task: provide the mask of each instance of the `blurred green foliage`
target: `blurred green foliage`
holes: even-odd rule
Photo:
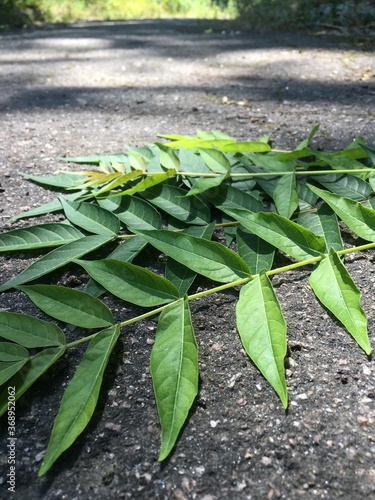
[[[375,26],[375,8],[373,0],[328,0],[324,1],[310,0],[152,0],[0,0],[0,27],[20,27],[40,21],[59,22],[66,22],[80,20],[107,19],[154,18],[177,16],[182,17],[238,19],[245,27],[258,30],[281,29],[289,28],[298,25],[330,24],[345,27]]]

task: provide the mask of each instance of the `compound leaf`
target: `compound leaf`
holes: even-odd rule
[[[188,301],[186,297],[166,307],[160,315],[155,341],[151,355],[151,371],[158,412],[162,430],[162,438],[159,460],[165,460],[174,446],[180,431],[187,417],[190,408],[198,392],[198,352],[193,329]]]
[[[114,324],[114,319],[112,314],[108,307],[98,299],[87,293],[61,286],[51,285],[30,285],[17,287],[17,288],[25,292],[34,303],[40,309],[50,316],[61,321],[84,328],[102,328]]]
[[[284,368],[284,360],[287,351],[286,334],[286,326],[279,303],[275,294],[271,283],[265,272],[262,272],[241,289],[239,300],[236,307],[236,316],[237,326],[241,340],[246,351],[249,356],[279,396],[285,409],[288,404],[288,399]]]
[[[100,332],[91,340],[73,378],[65,391],[58,414],[55,420],[49,444],[40,469],[38,475],[42,476],[65,450],[71,445],[86,427],[91,418],[97,403],[105,369],[112,351],[118,339],[120,332],[120,327],[116,325]]]
[[[338,255],[332,248],[328,257],[324,258],[310,276],[309,281],[312,288],[315,294],[325,307],[331,311],[339,321],[343,324],[359,345],[368,355],[372,352],[368,337],[367,328],[367,318],[360,304],[360,300],[361,294]]]

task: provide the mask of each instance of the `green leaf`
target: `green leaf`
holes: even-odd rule
[[[120,222],[118,218],[109,211],[102,208],[95,204],[82,202],[72,202],[64,200],[64,198],[59,198],[66,216],[72,223],[94,234],[116,236],[120,229]]]
[[[322,254],[325,250],[326,244],[322,237],[316,235],[309,230],[275,213],[266,212],[252,213],[246,210],[236,209],[228,209],[224,207],[219,207],[226,213],[231,216],[239,222],[247,229],[272,245],[298,260],[305,260]]]
[[[13,222],[13,221],[26,218],[39,216],[56,212],[61,211],[62,209],[60,201],[57,198],[47,203],[35,208],[19,213],[14,216],[10,218],[8,222]],[[67,200],[73,201],[79,198],[87,192],[81,191],[79,192],[64,196],[64,199]]]
[[[6,339],[16,343],[26,348],[39,348],[66,345],[65,337],[63,332],[57,325],[38,319],[26,314],[7,312],[0,312],[0,336]]]
[[[222,185],[219,190],[214,190],[211,192],[209,191],[205,193],[205,198],[207,199],[216,206],[221,205],[228,208],[240,208],[249,210],[255,212],[261,211],[263,209],[263,205],[261,201],[253,196],[252,194],[245,192],[230,185]]]
[[[251,271],[245,262],[234,252],[226,248],[222,244],[183,234],[165,230],[161,231],[141,231],[140,234],[155,247],[162,252],[194,271],[215,281],[224,282],[229,282],[244,278],[250,277]]]
[[[318,196],[309,189],[305,182],[303,182],[297,181],[297,187],[299,199],[302,200],[301,206],[305,204],[311,207],[315,206],[318,200]]]
[[[343,152],[339,152],[335,155],[328,153],[313,150],[315,151],[310,151],[318,160],[322,160],[319,163],[324,165],[325,164],[329,165],[331,168],[336,169],[343,170],[341,169],[350,170],[363,169],[364,165],[360,162],[353,158],[347,157]]]
[[[130,303],[145,307],[151,307],[171,302],[179,297],[178,291],[174,285],[166,279],[148,270],[136,265],[112,259],[107,260],[89,261],[76,260],[76,262],[86,270],[94,280],[101,284],[103,287],[114,295]]]
[[[180,171],[184,172],[205,173],[211,173],[211,171],[206,165],[202,158],[197,154],[187,149],[181,147],[178,151],[179,158],[180,162]]]
[[[256,166],[267,172],[273,172],[277,173],[282,172],[291,172],[295,170],[296,165],[295,161],[289,160],[280,161],[275,159],[272,155],[257,155],[252,153],[248,153],[244,156],[248,159]]]
[[[198,392],[198,351],[194,335],[187,297],[166,307],[160,315],[155,341],[151,355],[151,371],[158,412],[162,430],[161,446],[159,460],[164,460],[170,453],[175,444],[181,429],[188,415],[189,410]]]
[[[125,174],[120,174],[118,173],[117,175],[112,181],[107,183],[101,187],[98,191],[95,191],[95,197],[100,196],[113,190],[129,182],[140,175],[140,172],[139,172],[135,170],[129,172]]]
[[[116,247],[114,251],[110,253],[107,257],[107,259],[114,259],[123,261],[127,262],[131,262],[147,245],[147,241],[137,235],[132,237],[124,240],[121,244]],[[91,278],[87,284],[86,288],[86,292],[93,296],[98,297],[105,292],[105,288]]]
[[[0,362],[12,363],[24,360],[29,358],[29,352],[25,348],[18,344],[11,342],[0,342]]]
[[[212,172],[220,174],[224,174],[226,176],[229,172],[230,168],[230,164],[228,160],[224,154],[217,150],[211,149],[206,150],[204,149],[199,149],[199,153],[201,157],[207,166]]]
[[[32,302],[43,311],[50,316],[61,321],[84,328],[102,328],[114,324],[114,319],[112,313],[104,303],[87,293],[61,286],[51,285],[32,285],[16,287],[26,293]]]
[[[187,292],[194,281],[196,273],[187,267],[181,264],[174,259],[168,258],[166,269],[166,278],[172,282],[177,288],[180,297],[183,297]],[[183,233],[195,236],[199,238],[203,238],[210,240],[215,227],[215,223],[214,221],[207,226],[189,226]]]
[[[55,420],[49,444],[40,469],[37,476],[41,476],[46,473],[61,454],[72,445],[88,424],[94,412],[97,403],[105,369],[112,351],[118,339],[121,328],[117,325],[100,332],[91,340],[83,357],[70,383],[64,393],[58,414]]]
[[[286,334],[286,326],[280,306],[270,281],[266,274],[262,272],[242,288],[236,310],[237,327],[244,347],[249,356],[279,396],[284,407],[288,407],[288,400],[286,383],[284,371],[284,360],[287,351]]]
[[[116,194],[113,194],[112,197],[122,196],[127,195],[131,195],[135,193],[140,192],[158,185],[158,184],[162,183],[167,180],[167,179],[176,175],[176,171],[174,169],[170,169],[165,172],[158,172],[151,174],[153,175],[148,176],[139,182],[133,187]]]
[[[199,194],[204,192],[212,188],[214,188],[220,185],[227,177],[226,175],[218,175],[218,176],[210,178],[201,178],[196,181],[193,185],[189,192],[185,195],[187,196],[191,196]]]
[[[271,147],[266,143],[262,141],[254,141],[252,142],[232,142],[225,144],[220,148],[222,152],[243,153],[247,152],[262,153],[271,152]]]
[[[337,218],[333,210],[325,202],[315,212],[309,211],[298,215],[298,223],[318,235],[323,237],[326,242],[326,252],[332,247],[334,250],[339,251],[343,249],[343,244]]]
[[[295,176],[294,172],[289,173],[291,174],[281,176],[277,184],[273,193],[273,197],[278,213],[285,218],[289,219],[294,212],[298,206],[298,195]]]
[[[60,358],[65,352],[65,346],[60,346],[62,347],[48,348],[43,350],[30,358],[28,362],[24,365],[8,383],[9,386],[16,387],[16,400],[42,375],[46,372],[48,368]],[[0,397],[0,416],[6,412],[8,408],[8,391],[7,387],[2,393]]]
[[[132,196],[125,196],[121,198],[110,198],[98,199],[99,205],[111,212],[129,227],[136,229],[160,229],[162,222],[161,216],[155,208],[143,199]]]
[[[26,228],[11,230],[0,235],[0,252],[16,251],[28,249],[36,249],[63,245],[83,237],[82,233],[74,227],[67,224],[57,223],[49,223],[47,224],[41,224]]]
[[[375,164],[375,149],[370,147],[363,144],[361,144],[361,148],[367,153],[373,164]]]
[[[113,239],[112,236],[102,235],[90,235],[67,244],[50,252],[31,265],[13,279],[0,286],[0,292],[36,279],[55,270],[88,253],[99,248]]]
[[[256,235],[244,230],[239,227],[237,230],[237,238],[238,252],[240,256],[248,265],[251,270],[252,274],[258,274],[262,269],[271,270],[275,252],[275,247],[260,238]]]
[[[27,363],[28,359],[29,358],[25,358],[25,359],[19,361],[13,362],[4,362],[0,361],[0,385],[4,384],[6,382],[13,377],[16,373],[20,371],[23,366]]]
[[[360,203],[337,195],[310,185],[309,184],[310,189],[326,202],[335,212],[346,225],[355,233],[362,238],[368,241],[375,242],[375,210],[365,207]]]
[[[152,204],[179,220],[190,224],[205,225],[210,222],[210,211],[206,204],[201,201],[198,197],[186,197],[186,191],[183,189],[165,184],[164,184],[148,189],[141,193],[142,197],[147,199]]]
[[[108,154],[96,155],[73,157],[61,157],[57,159],[67,162],[82,164],[90,164],[99,165],[102,163],[108,165],[112,162],[121,163],[127,163],[127,155],[120,153],[116,154]]]
[[[311,141],[318,131],[321,125],[317,124],[316,125],[312,127],[311,131],[309,133],[308,137],[299,144],[295,149],[297,151],[304,150],[304,149],[309,147]]]
[[[328,190],[340,196],[349,198],[353,200],[359,201],[369,197],[372,191],[370,184],[357,176],[346,174],[331,174],[329,175],[325,175],[313,176],[312,178]]]
[[[38,176],[26,174],[21,172],[21,175],[26,178],[26,179],[36,183],[53,187],[62,188],[66,189],[69,188],[77,188],[82,182],[82,175],[75,173],[62,173],[58,175],[54,175]]]
[[[372,350],[369,342],[367,330],[367,318],[360,304],[360,300],[361,294],[352,279],[341,260],[335,251],[331,249],[328,257],[323,259],[312,273],[309,279],[310,284],[315,294],[325,307],[330,310],[341,323],[345,326],[348,331],[367,355],[370,355]]]

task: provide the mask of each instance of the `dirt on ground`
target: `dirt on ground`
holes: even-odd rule
[[[157,461],[160,433],[149,368],[149,358],[156,327],[155,320],[144,321],[126,329],[111,358],[97,410],[90,425],[45,477],[36,478],[64,389],[72,376],[82,353],[79,349],[63,358],[17,403],[17,436],[16,498],[40,499],[144,498],[213,500],[220,499],[375,499],[375,399],[374,362],[365,355],[346,332],[314,298],[308,284],[309,268],[276,276],[272,279],[288,325],[288,349],[287,372],[290,404],[287,412],[243,351],[235,326],[236,289],[192,303],[193,321],[200,352],[200,393],[172,456],[162,464]],[[158,133],[194,134],[196,129],[221,130],[240,140],[252,140],[269,133],[278,149],[294,148],[317,122],[321,129],[312,146],[328,150],[343,148],[359,135],[375,144],[375,64],[370,42],[321,35],[240,33],[229,25],[200,20],[144,20],[54,26],[0,35],[0,217],[2,230],[29,225],[29,220],[9,225],[8,217],[52,199],[56,194],[24,180],[19,173],[46,174],[66,167],[57,157],[124,151],[125,145],[140,145],[155,141]],[[362,304],[368,316],[370,340],[375,347],[374,253],[347,256],[347,267],[363,294]],[[13,291],[0,295],[0,310],[31,314],[47,319],[22,293]],[[24,253],[0,258],[1,283],[17,274],[39,255]],[[12,498],[7,488],[7,422],[2,419],[0,498]],[[86,279],[78,266],[49,277],[49,281],[81,289]],[[103,298],[121,322],[141,312],[110,297]],[[75,338],[79,332],[63,325],[68,338]],[[143,264],[155,256],[145,253]],[[196,286],[209,286],[203,279]]]

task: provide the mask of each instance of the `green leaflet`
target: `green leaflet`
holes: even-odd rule
[[[110,182],[109,182],[104,185],[97,191],[95,191],[95,196],[100,196],[113,190],[129,182],[140,175],[139,171],[134,170],[124,174],[118,173],[117,174],[115,178]]]
[[[178,153],[180,164],[180,171],[183,172],[206,173],[211,173],[211,170],[207,167],[205,163],[201,157],[190,150],[180,147]]]
[[[36,279],[55,270],[84,255],[102,246],[113,239],[112,236],[102,235],[90,235],[67,244],[50,252],[31,265],[13,279],[0,286],[0,292]]]
[[[6,382],[13,377],[16,373],[20,371],[23,366],[27,363],[28,359],[29,358],[25,358],[25,359],[19,361],[11,362],[4,362],[0,361],[0,385],[4,384]]]
[[[313,126],[309,133],[308,137],[301,142],[295,149],[297,151],[299,151],[304,150],[304,149],[309,147],[311,141],[318,131],[321,125],[317,124],[314,126]]]
[[[242,287],[236,309],[236,316],[237,326],[241,340],[246,351],[249,356],[279,396],[285,409],[288,405],[288,399],[284,368],[284,360],[287,351],[286,334],[286,326],[281,309],[271,283],[264,271],[246,285]]]
[[[46,185],[51,187],[64,188],[77,188],[82,182],[82,178],[80,174],[74,173],[63,173],[58,175],[54,175],[38,176],[26,174],[21,172],[21,175],[25,178],[31,181],[39,184]]]
[[[204,197],[216,206],[222,205],[228,208],[240,208],[249,210],[255,212],[261,211],[263,208],[263,203],[253,195],[230,185],[223,185],[218,189],[206,192]]]
[[[106,154],[85,156],[73,157],[61,157],[58,159],[67,162],[82,164],[91,164],[98,165],[102,163],[108,165],[112,164],[110,162],[126,163],[127,159],[127,155],[121,153],[117,154]]]
[[[139,233],[150,243],[159,250],[194,271],[213,280],[226,283],[251,276],[251,271],[247,265],[237,254],[218,243],[187,235],[170,231],[140,231]]]
[[[48,368],[60,358],[64,353],[66,348],[64,345],[59,347],[44,349],[29,359],[27,363],[14,375],[8,383],[9,386],[16,387],[16,399],[22,396],[27,389],[42,375],[46,372]],[[0,416],[6,412],[8,408],[8,391],[7,387],[2,393],[0,397]]]
[[[271,269],[276,248],[260,238],[256,235],[240,228],[237,229],[237,239],[238,253],[248,265],[251,270],[252,274],[258,274],[262,269],[269,270]]]
[[[199,194],[216,187],[220,185],[227,177],[227,176],[223,174],[224,175],[219,175],[215,177],[209,178],[201,178],[196,181],[193,185],[189,192],[185,195],[187,196],[191,196]]]
[[[61,202],[57,198],[47,203],[40,206],[20,213],[10,218],[8,222],[12,222],[20,219],[39,216],[56,212],[61,211]],[[64,199],[72,201],[76,200],[87,193],[84,191],[80,191],[80,192],[64,196]]]
[[[76,228],[67,224],[59,223],[49,223],[37,225],[27,228],[17,229],[9,231],[0,235],[0,252],[16,251],[28,249],[36,249],[63,245],[83,237],[83,234]]]
[[[126,196],[119,198],[114,198],[110,197],[98,200],[99,205],[111,212],[129,227],[136,229],[160,229],[162,222],[161,217],[158,211],[143,199],[132,196]]]
[[[148,189],[141,193],[142,197],[149,201],[153,205],[161,209],[168,214],[183,222],[199,225],[205,225],[209,223],[211,218],[210,211],[206,204],[201,201],[198,197],[186,197],[186,190],[166,184],[162,184]]]
[[[50,316],[61,321],[84,328],[100,328],[107,327],[115,323],[112,313],[103,302],[87,293],[61,286],[51,285],[31,285],[29,286],[21,286],[17,288],[25,292],[34,303],[40,309]]]
[[[59,198],[66,216],[72,223],[90,232],[101,235],[105,235],[116,236],[120,229],[120,222],[118,218],[109,211],[94,204],[83,202],[66,201],[64,198]]]
[[[95,338],[91,340],[73,378],[65,391],[58,414],[55,420],[50,441],[39,472],[38,476],[44,475],[57,459],[76,439],[86,427],[91,418],[96,406],[106,366],[111,353],[118,339],[120,332],[120,326],[113,326],[97,334]]]
[[[27,349],[15,343],[9,342],[0,342],[0,362],[14,362],[30,358]]]
[[[372,191],[370,184],[359,177],[348,174],[332,174],[328,175],[322,175],[311,177],[328,190],[340,196],[349,198],[356,201],[360,201],[369,197]]]
[[[321,237],[316,235],[309,230],[275,213],[265,212],[253,213],[246,210],[236,209],[231,209],[221,206],[220,208],[239,222],[246,228],[272,245],[298,260],[305,260],[322,254],[325,250],[325,241]]]
[[[127,195],[131,195],[135,193],[140,192],[155,186],[176,175],[176,171],[174,169],[170,169],[164,172],[156,172],[137,183],[134,187],[126,189],[119,193],[111,195],[114,197]]]
[[[175,285],[179,292],[179,296],[183,297],[187,292],[194,281],[196,273],[187,267],[181,264],[177,261],[171,258],[168,258],[166,269],[166,278],[172,282]],[[189,226],[183,233],[210,240],[214,230],[215,223],[213,222],[207,226]]]
[[[139,236],[136,235],[132,237],[124,240],[121,244],[116,247],[114,251],[110,253],[107,257],[107,259],[112,259],[121,260],[126,262],[130,262],[147,246],[147,242]],[[105,291],[105,288],[100,285],[91,278],[88,283],[87,282],[86,291],[92,295],[98,297]]]
[[[148,270],[136,265],[112,259],[106,259],[108,260],[88,261],[77,260],[76,262],[86,270],[94,280],[101,284],[103,287],[114,295],[133,304],[146,307],[151,307],[167,303],[177,299],[179,295],[178,291],[174,285],[168,280]]]
[[[57,325],[38,319],[26,314],[7,312],[0,312],[0,336],[27,348],[36,348],[58,346],[65,345],[65,337],[63,332]]]
[[[310,276],[309,282],[315,294],[325,307],[327,307],[346,328],[362,349],[370,356],[372,350],[369,342],[367,330],[367,319],[363,310],[360,305],[360,300],[361,294],[336,252],[332,248],[328,257],[322,260]]]
[[[298,206],[298,195],[295,175],[293,171],[289,174],[281,176],[279,180],[276,185],[275,189],[273,193],[273,197],[278,213],[285,218],[289,219],[294,212]]]
[[[151,355],[151,371],[158,412],[162,430],[162,438],[159,461],[165,460],[174,446],[180,431],[187,417],[190,408],[198,392],[198,352],[193,329],[188,301],[186,297],[164,308],[160,316],[154,344]]]
[[[201,157],[209,169],[213,172],[219,174],[223,174],[225,177],[229,172],[230,168],[230,164],[226,156],[221,152],[217,150],[213,149],[209,149],[207,150],[203,149],[199,149],[199,153]]]
[[[0,385],[4,384],[8,380],[16,373],[22,368],[29,358],[29,354],[27,350],[21,346],[17,344],[9,342],[0,342]]]
[[[326,202],[335,212],[346,225],[355,233],[362,238],[368,241],[375,242],[375,210],[365,207],[360,203],[347,198],[343,198],[337,195],[310,185],[309,184],[310,189]]]
[[[335,251],[339,251],[343,249],[343,244],[341,234],[336,215],[328,204],[324,203],[315,211],[308,211],[298,215],[298,223],[302,226],[310,230],[316,234],[323,237],[326,242],[326,252],[332,247]]]

